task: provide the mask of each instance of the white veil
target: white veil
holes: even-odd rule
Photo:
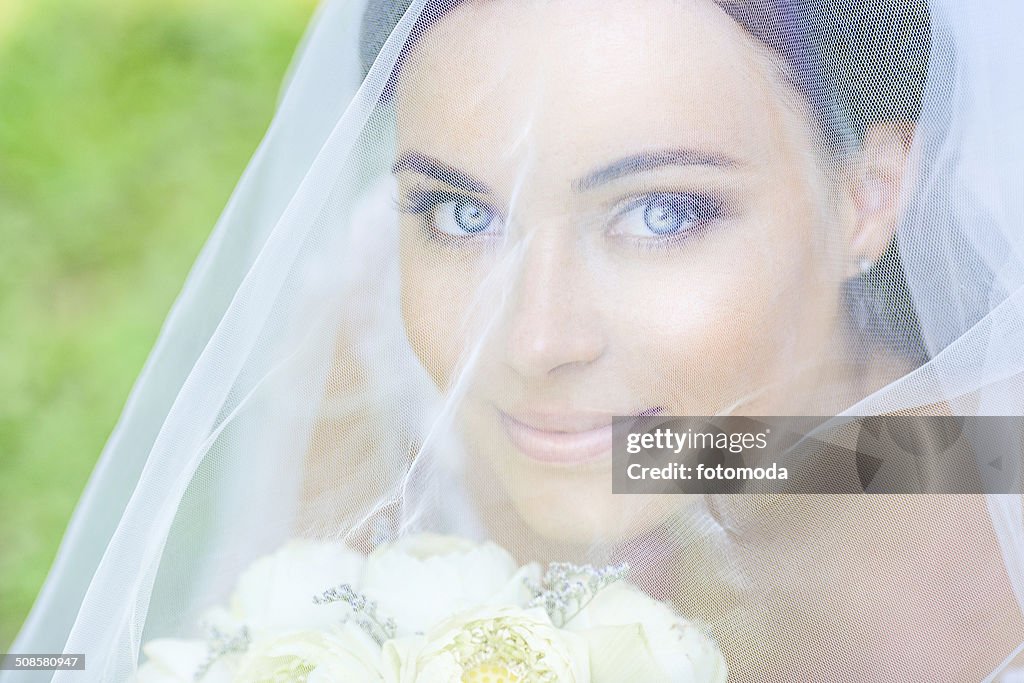
[[[1011,0],[971,3],[943,0],[711,0],[620,2],[469,0],[325,0],[300,49],[275,118],[186,283],[75,512],[50,575],[11,652],[85,653],[88,680],[129,681],[152,638],[194,635],[199,615],[224,598],[245,566],[293,536],[341,540],[361,553],[420,530],[495,540],[521,561],[629,562],[632,581],[707,628],[724,652],[732,680],[971,680],[1000,675],[1024,645],[1024,508],[1021,497],[1021,417],[1024,413],[1024,150],[1022,81],[1024,8]],[[560,461],[566,435],[613,415],[819,416],[815,443],[837,443],[862,416],[901,417],[898,429],[928,429],[925,416],[970,418],[965,446],[919,466],[922,485],[910,492],[671,495],[612,494],[612,474],[591,462]],[[657,250],[621,236],[626,224],[715,212],[697,238]],[[709,147],[720,141],[741,160],[658,152],[676,128]],[[679,72],[693,89],[660,91],[679,107],[664,114],[634,96]],[[3,672],[2,680],[77,680],[78,672]],[[620,181],[627,167],[635,171],[634,193],[593,189]],[[593,168],[594,159],[606,164],[579,180],[559,184],[561,171]],[[640,53],[662,55],[665,70],[640,70]],[[756,172],[790,194],[769,196]],[[675,271],[680,290],[654,290]],[[964,456],[977,467],[961,476]]]

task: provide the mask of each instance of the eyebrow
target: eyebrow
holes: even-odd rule
[[[691,149],[672,149],[639,153],[620,159],[580,179],[574,183],[577,190],[585,191],[629,175],[637,174],[667,166],[706,166],[718,168],[738,168],[743,165],[737,160],[723,155]]]
[[[640,153],[622,158],[575,181],[574,186],[577,191],[586,191],[629,175],[637,174],[667,166],[704,166],[729,169],[743,167],[738,160],[723,155],[691,149],[671,149]],[[414,151],[406,151],[399,155],[392,168],[393,175],[408,170],[432,178],[464,191],[479,194],[490,194],[493,188],[468,174],[427,155]]]
[[[479,194],[489,194],[492,190],[487,184],[474,178],[467,174],[436,159],[415,151],[408,151],[401,154],[392,167],[392,173],[397,174],[403,171],[411,171],[430,177],[464,191]]]

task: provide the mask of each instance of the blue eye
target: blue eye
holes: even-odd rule
[[[415,190],[410,195],[410,201],[401,208],[406,212],[422,216],[426,227],[431,233],[456,237],[468,237],[500,230],[501,224],[494,209],[484,202],[456,193],[445,191],[431,191]]]
[[[460,198],[436,203],[429,211],[432,219],[432,227],[436,232],[446,235],[461,237],[473,236],[492,231],[500,227],[500,221],[496,220],[494,209],[481,202],[466,198]]]
[[[616,233],[637,237],[663,237],[687,232],[703,226],[719,217],[722,212],[721,202],[707,195],[686,193],[653,193],[631,201],[619,214],[616,226]]]
[[[669,197],[661,196],[648,202],[644,209],[644,220],[647,228],[656,234],[661,235],[677,232],[687,219],[686,207],[681,207],[678,202],[673,202]]]
[[[439,205],[437,209],[443,209],[446,214],[450,210],[454,215],[454,220],[458,227],[467,233],[475,234],[484,231],[493,221],[493,212],[487,207],[477,202],[470,200],[456,202]]]

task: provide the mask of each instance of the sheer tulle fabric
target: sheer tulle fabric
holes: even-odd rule
[[[382,2],[326,1],[302,46],[274,121],[189,278],[77,510],[45,588],[12,651],[85,652],[93,680],[127,680],[137,666],[143,641],[190,632],[202,610],[223,599],[243,567],[292,536],[342,539],[361,552],[417,531],[434,531],[495,540],[522,561],[629,562],[632,581],[710,630],[726,655],[732,680],[977,680],[1000,673],[1024,638],[1024,511],[1017,495],[613,496],[606,465],[545,456],[535,433],[587,430],[613,415],[822,415],[841,420],[866,415],[1024,415],[1024,221],[1020,82],[1024,9],[1012,2],[808,0],[581,2],[575,0]]]

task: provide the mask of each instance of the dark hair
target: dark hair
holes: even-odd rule
[[[869,128],[884,123],[915,123],[919,117],[932,47],[932,29],[927,0],[712,0],[751,36],[782,57],[796,89],[807,99],[826,145],[833,153],[841,155],[857,149]],[[919,363],[928,358],[894,239],[875,269],[848,282],[843,295],[853,323],[864,332],[865,341],[883,339],[895,350]],[[362,22],[360,52],[364,75],[368,73],[384,44],[410,5],[412,0],[370,0]],[[382,96],[385,102],[392,99],[401,63],[425,32],[447,13],[467,0],[429,0],[417,18]]]
[[[795,87],[808,99],[825,134],[838,141],[851,134],[858,140],[873,124],[889,121],[914,122],[918,118],[931,47],[931,26],[927,0],[711,0],[734,19],[747,33],[780,55],[793,74]],[[370,0],[361,25],[360,56],[365,77],[386,41],[410,5],[412,0]],[[434,23],[467,0],[427,0],[399,57],[399,63]],[[394,80],[385,88],[385,98],[393,97]]]

